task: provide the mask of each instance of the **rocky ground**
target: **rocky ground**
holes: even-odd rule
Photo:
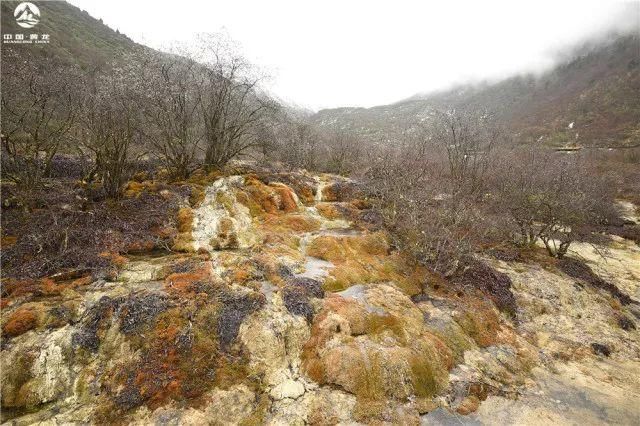
[[[178,233],[170,250],[114,258],[119,272],[100,278],[71,273],[40,280],[3,282],[2,339],[2,421],[12,424],[122,423],[145,424],[343,424],[366,423],[443,424],[637,424],[640,413],[640,335],[636,327],[640,313],[640,246],[613,236],[605,258],[587,244],[576,244],[568,261],[557,261],[536,253],[519,260],[480,259],[468,274],[482,285],[463,279],[456,284],[428,272],[394,247],[375,210],[359,196],[355,183],[341,177],[300,173],[230,175],[213,181],[196,197],[186,198],[177,216]]]

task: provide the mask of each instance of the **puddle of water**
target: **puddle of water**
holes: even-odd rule
[[[471,426],[482,425],[482,423],[478,421],[449,411],[443,408],[438,408],[425,415],[421,416],[421,420],[420,424],[424,426],[430,425],[439,426],[454,426],[467,425]]]
[[[373,306],[366,301],[365,292],[365,285],[359,284],[350,287],[340,292],[335,293],[344,298],[351,298],[356,300],[364,306],[367,311],[371,313],[375,313],[379,315],[384,315],[385,311],[379,307]]]
[[[310,256],[306,256],[304,268],[304,272],[298,274],[294,274],[295,277],[302,278],[308,278],[317,280],[321,280],[328,276],[329,270],[334,267],[333,263],[317,258]]]
[[[326,230],[351,229],[351,224],[349,221],[342,219],[335,219],[331,220],[326,218],[320,214],[317,210],[317,208],[312,206],[313,207],[306,207],[306,212],[312,217],[318,220],[321,224],[321,229]]]
[[[106,295],[112,294],[113,290],[119,290],[126,289],[130,291],[144,290],[154,292],[165,293],[165,285],[164,281],[158,280],[149,280],[147,281],[107,281],[99,282],[86,289],[94,293],[97,291]]]
[[[128,282],[131,283],[152,281],[158,279],[165,265],[157,263],[152,263],[145,261],[135,261],[127,264],[118,274],[116,281]]]
[[[261,293],[265,296],[267,303],[270,303],[272,299],[274,293],[277,288],[272,284],[266,281],[260,283],[260,289]]]
[[[366,303],[364,296],[364,291],[365,287],[361,284],[357,284],[350,287],[340,292],[336,293],[337,294],[344,298],[352,298],[362,302],[362,303]]]
[[[345,236],[357,236],[362,235],[362,231],[357,230],[352,228],[334,228],[332,229],[321,229],[318,233],[319,235],[328,236],[334,236],[338,237]]]

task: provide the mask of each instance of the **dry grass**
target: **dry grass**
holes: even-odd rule
[[[296,233],[310,232],[317,231],[320,227],[320,222],[314,218],[300,214],[288,214],[284,215],[266,215],[262,224],[262,228],[267,232]]]
[[[159,191],[161,187],[159,183],[155,181],[151,181],[147,180],[139,182],[139,181],[132,180],[127,183],[124,189],[123,196],[130,198],[134,197],[138,197],[144,192],[155,193]]]
[[[455,321],[461,326],[465,333],[471,337],[480,347],[486,347],[500,343],[499,335],[500,325],[500,317],[498,313],[490,302],[479,299],[470,299],[465,301],[464,308],[457,311],[454,317]]]
[[[308,255],[332,262],[335,266],[330,272],[324,284],[324,288],[328,291],[341,291],[355,284],[361,284],[392,281],[408,295],[419,294],[426,279],[426,270],[398,252],[391,252],[387,238],[385,234],[379,232],[357,236],[347,236],[343,237],[329,236],[320,236],[313,240],[307,249]]]
[[[338,219],[342,217],[341,212],[339,211],[334,203],[321,203],[316,204],[316,208],[318,213],[327,219],[332,220]]]

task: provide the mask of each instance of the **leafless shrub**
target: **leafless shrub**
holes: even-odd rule
[[[133,79],[124,69],[116,67],[101,72],[97,72],[87,78],[86,89],[82,106],[83,112],[80,117],[75,136],[82,150],[89,152],[93,158],[95,167],[88,177],[90,181],[97,177],[104,191],[110,198],[117,198],[121,195],[124,184],[133,173],[130,166],[133,144],[140,144],[140,115],[132,98],[133,94],[127,84]]]
[[[495,170],[494,180],[497,209],[508,213],[508,223],[517,243],[524,246],[534,246],[538,241],[542,241],[550,255],[556,257],[564,257],[571,243],[576,240],[590,241],[597,237],[593,232],[595,226],[603,223],[615,216],[612,195],[605,180],[590,173],[590,165],[578,154],[562,154],[528,150],[524,152],[515,152],[506,157],[503,164]]]
[[[80,179],[84,178],[91,169],[93,164],[90,158],[86,156],[63,154],[56,154],[52,159],[50,169],[49,177],[63,179],[67,178]]]
[[[265,299],[264,295],[257,293],[251,293],[244,295],[238,295],[224,292],[219,295],[220,302],[222,303],[222,308],[218,319],[216,331],[222,348],[228,351],[238,335],[239,329],[243,321],[248,315],[261,309],[265,303]]]
[[[475,288],[480,290],[488,296],[500,310],[514,317],[516,313],[517,305],[515,297],[511,290],[512,281],[507,275],[495,270],[488,265],[478,261],[472,261],[456,278],[456,282],[460,283],[462,286]]]
[[[359,159],[362,148],[361,142],[354,136],[345,132],[339,131],[335,131],[327,135],[325,139],[326,149],[326,163],[325,170],[331,172],[344,175],[353,172],[359,163]]]
[[[485,181],[485,177],[491,162],[493,149],[503,135],[489,113],[485,111],[472,111],[450,110],[445,112],[436,110],[433,128],[429,137],[438,146],[444,149],[447,159],[450,179],[455,193],[476,194],[482,191]]]
[[[198,90],[199,82],[195,79],[200,78],[198,69],[199,65],[192,60],[181,56],[152,53],[143,58],[130,61],[137,78],[136,83],[140,96],[135,99],[144,117],[144,125],[142,131],[146,143],[152,147],[154,154],[160,158],[176,178],[184,179],[197,167],[196,161],[203,135],[199,109],[200,103]]]
[[[291,274],[287,278],[287,284],[284,288],[283,293],[283,300],[286,308],[291,314],[304,317],[309,323],[312,321],[314,314],[313,306],[310,302],[310,297],[321,298],[325,296],[320,282],[312,279],[302,278],[294,278]]]
[[[47,68],[41,67],[34,62],[16,57],[13,49],[3,53],[2,88],[1,104],[2,108],[2,175],[25,189],[35,189],[50,171],[51,161],[62,145],[74,121],[78,110],[75,83],[79,72],[74,67],[60,64],[54,61],[47,62]]]
[[[203,121],[204,165],[210,168],[221,168],[230,160],[245,152],[250,148],[258,146],[256,127],[267,111],[276,108],[275,103],[259,92],[258,85],[261,79],[249,62],[238,53],[234,45],[223,36],[207,35],[202,38],[198,51],[192,58],[202,64],[197,89],[200,115]]]
[[[441,192],[444,181],[441,166],[426,159],[409,163],[404,161],[405,153],[388,153],[379,159],[369,170],[366,177],[366,186],[372,190],[372,194],[383,214],[386,224],[392,231],[401,246],[436,271],[449,275],[453,274],[461,265],[468,261],[473,251],[474,241],[479,239],[478,233],[484,229],[478,225],[483,219],[481,213],[474,205],[466,203],[446,193]]]
[[[293,117],[283,117],[281,123],[282,123],[276,136],[276,159],[285,163],[294,168],[304,168],[310,170],[318,170],[321,166],[321,149],[324,144],[320,134],[315,127],[303,118]]]

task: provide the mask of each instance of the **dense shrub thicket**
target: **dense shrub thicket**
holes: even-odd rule
[[[607,158],[607,167],[603,169],[602,155],[585,152],[571,154],[513,146],[486,113],[451,111],[439,115],[431,130],[417,132],[404,143],[389,148],[372,162],[364,174],[366,185],[400,244],[436,271],[450,275],[473,264],[474,254],[484,252],[505,254],[514,249],[533,249],[540,243],[552,257],[563,258],[573,241],[597,242],[603,240],[603,232],[634,236],[638,228],[621,220],[613,198],[623,195],[614,188],[629,188],[625,167],[618,167],[615,158]]]

